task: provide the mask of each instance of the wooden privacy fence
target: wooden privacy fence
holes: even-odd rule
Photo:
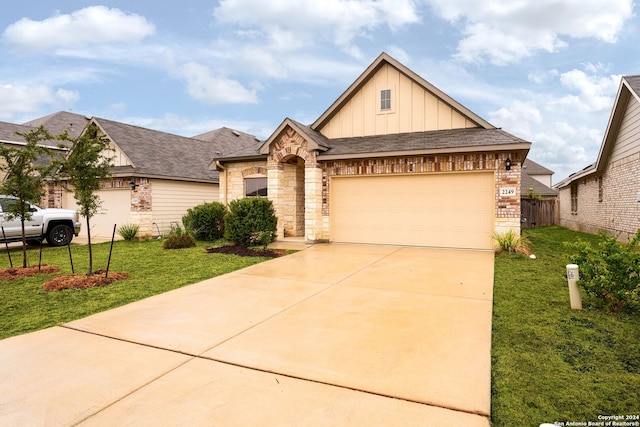
[[[542,226],[556,225],[556,210],[557,199],[545,199],[541,200],[529,199],[521,199],[521,219],[523,228],[534,228]]]

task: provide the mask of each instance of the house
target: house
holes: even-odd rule
[[[74,122],[69,113],[62,112],[29,123],[52,125],[56,133],[71,129],[74,133],[84,120],[85,127],[91,124],[96,126],[101,134],[108,138],[111,146],[108,155],[114,158],[111,180],[105,181],[98,195],[102,201],[101,212],[91,219],[91,237],[108,238],[112,237],[114,225],[136,224],[140,226],[139,236],[166,235],[173,227],[181,226],[181,219],[188,209],[199,204],[218,200],[218,172],[208,169],[208,163],[218,150],[215,143],[166,133],[95,117],[87,119],[83,118]],[[45,203],[51,207],[77,208],[76,202],[72,193],[66,191],[59,185],[52,183]],[[233,130],[219,132],[226,138]]]
[[[20,147],[25,145],[26,141],[20,134],[25,134],[36,129],[26,125],[22,125],[4,122],[0,122],[0,144],[9,145],[16,147]],[[49,149],[62,151],[62,149],[58,146],[61,141],[53,140],[41,141],[39,145]],[[4,171],[0,171],[0,182],[5,180],[6,174]],[[46,161],[43,158],[42,161]]]
[[[552,176],[554,172],[528,158],[523,163],[522,167],[521,188],[521,215],[522,227],[527,228],[532,228],[543,226],[554,225],[559,222],[558,216],[559,210],[557,206],[558,202],[558,190],[552,188]]]
[[[264,143],[245,147],[232,153],[215,156],[210,167],[220,172],[220,200],[225,203],[247,196],[265,196],[272,200],[278,217],[277,238],[294,237],[308,241],[322,241],[493,249],[492,234],[509,230],[520,232],[520,204],[521,166],[530,148],[530,143],[493,126],[390,56],[383,52],[313,124],[307,126],[287,117]]]
[[[623,242],[635,235],[640,225],[640,76],[627,76],[622,78],[597,159],[594,163],[571,175],[555,186],[559,190],[560,206],[560,225],[576,230],[591,233],[603,232],[616,236]]]

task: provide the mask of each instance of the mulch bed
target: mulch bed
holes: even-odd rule
[[[240,256],[253,257],[271,257],[273,258],[282,256],[286,254],[285,250],[263,249],[253,249],[243,246],[233,245],[231,246],[211,247],[207,247],[206,250],[209,253],[214,253],[231,254]]]
[[[21,267],[16,267],[5,269],[0,269],[0,280],[13,280],[17,279],[36,275],[41,274],[45,274],[56,273],[60,271],[60,268],[56,266],[46,265],[41,265],[39,268],[36,264],[35,266],[29,266],[25,268]]]
[[[108,285],[116,281],[129,279],[130,275],[127,273],[109,272],[108,277],[106,277],[106,270],[99,270],[89,277],[85,274],[74,274],[57,276],[43,284],[43,289],[46,291],[53,291],[65,289],[84,289]]]

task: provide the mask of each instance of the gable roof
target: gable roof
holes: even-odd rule
[[[24,125],[36,128],[43,125],[52,135],[56,136],[66,131],[68,132],[69,136],[76,137],[81,134],[89,122],[90,118],[79,114],[64,111],[61,111],[24,123]]]
[[[17,134],[17,132],[24,133],[30,132],[36,129],[35,127],[4,122],[0,122],[0,143],[6,143],[14,145],[26,145],[26,140],[22,136]],[[54,140],[48,140],[40,141],[38,145],[53,149],[60,149],[59,145],[60,145],[62,141]]]
[[[536,194],[542,196],[557,196],[559,192],[555,189],[549,187],[545,185],[539,181],[533,178],[526,173],[522,173],[521,178],[521,197],[525,197],[528,193],[530,189]]]
[[[223,127],[212,131],[191,137],[192,138],[212,143],[215,145],[215,156],[228,156],[234,153],[241,152],[246,149],[253,149],[260,146],[263,142],[255,136],[250,134],[225,127]]]
[[[304,137],[308,141],[310,149],[315,150],[326,151],[329,146],[329,139],[309,126],[304,125],[287,117],[259,149],[260,154],[268,154],[270,145],[285,131],[288,126]]]
[[[554,172],[528,158],[523,161],[521,176],[521,196],[523,197],[528,193],[530,188],[535,194],[542,196],[558,196],[558,190],[551,188],[531,176],[540,175],[547,175],[552,176]]]
[[[553,175],[554,172],[547,168],[539,164],[528,158],[524,160],[522,167],[524,172],[529,175]]]
[[[598,155],[597,160],[592,164],[579,171],[572,174],[554,186],[556,188],[562,188],[570,185],[573,181],[595,174],[601,174],[604,170],[607,164],[615,143],[629,100],[634,97],[640,102],[640,75],[622,77],[618,91]]]
[[[117,148],[121,150],[129,159],[133,166],[113,167],[114,176],[122,175],[207,182],[218,182],[218,173],[208,169],[208,164],[215,155],[216,147],[214,143],[197,139],[175,135],[100,118],[94,118],[90,120],[97,125]]]
[[[320,128],[330,121],[331,118],[340,111],[340,110],[378,70],[386,64],[388,64],[411,79],[455,110],[479,126],[486,129],[491,129],[495,127],[459,103],[426,80],[384,52],[383,51],[374,61],[346,90],[310,127],[315,130]]]

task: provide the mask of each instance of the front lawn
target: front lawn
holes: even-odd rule
[[[163,250],[160,239],[147,242],[137,242],[117,241],[114,245],[110,271],[129,273],[131,279],[115,282],[107,286],[82,290],[68,290],[49,292],[43,291],[42,284],[56,274],[41,275],[12,280],[0,280],[0,339],[37,330],[67,322],[151,296],[236,270],[269,259],[262,257],[248,257],[206,252],[205,247],[211,244],[199,243],[194,248],[171,250]],[[61,267],[62,272],[57,274],[70,274],[71,269],[67,247],[54,248],[44,247],[42,263]],[[84,273],[88,270],[87,247],[83,245],[72,245],[73,260],[76,273]],[[95,270],[106,268],[109,252],[110,243],[93,244]],[[29,252],[29,265],[38,265],[39,250],[33,247]],[[15,248],[11,253],[14,266],[22,266],[21,250]],[[9,268],[8,254],[3,249],[0,253],[0,269]]]
[[[583,292],[583,310],[570,310],[567,282],[565,278],[568,250],[562,242],[574,242],[579,239],[595,242],[596,236],[578,233],[559,227],[546,227],[522,232],[532,243],[532,249],[538,259],[532,260],[525,256],[505,253],[496,256],[495,273],[492,355],[492,422],[494,427],[519,426],[537,426],[543,423],[566,422],[585,423],[603,421],[598,416],[613,415],[633,416],[640,413],[640,314],[613,313],[597,310],[592,301],[586,300]]]

